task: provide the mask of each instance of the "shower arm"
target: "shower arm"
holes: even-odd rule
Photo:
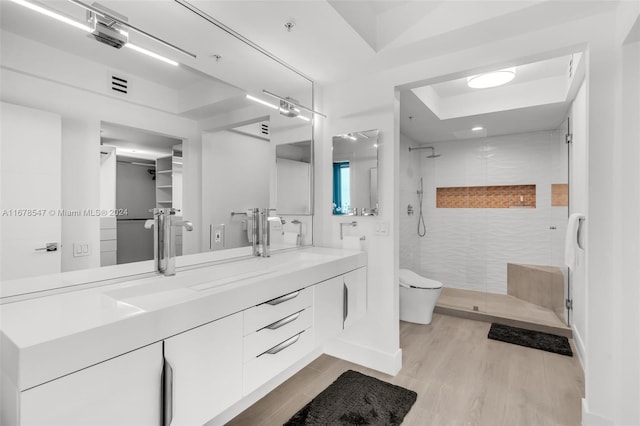
[[[433,150],[432,151],[432,155],[435,155],[435,148],[430,146],[426,146],[428,147],[410,147],[408,148],[409,152],[416,150],[429,149]]]

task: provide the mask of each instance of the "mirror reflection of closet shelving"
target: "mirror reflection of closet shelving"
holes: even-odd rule
[[[178,210],[175,218],[180,219],[182,216],[182,149],[181,145],[172,146],[172,155],[159,157],[155,161],[156,193],[156,208],[174,208]],[[176,255],[182,255],[182,227],[175,228]]]
[[[159,157],[155,161],[156,193],[156,208],[175,208],[181,210],[182,206],[182,193],[181,189],[182,183],[182,148],[179,144],[172,148],[172,155]]]
[[[168,156],[164,157],[160,157],[155,160],[156,166],[156,208],[168,208],[173,207],[173,182],[172,175],[173,171],[172,166],[172,162],[173,156]]]

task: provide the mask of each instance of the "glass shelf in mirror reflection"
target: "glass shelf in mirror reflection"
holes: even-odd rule
[[[2,209],[61,209],[67,211],[104,210],[108,207],[129,212],[123,216],[105,218],[80,214],[35,218],[27,224],[18,218],[3,219],[2,230],[13,229],[17,239],[23,229],[58,229],[59,249],[55,263],[43,256],[47,267],[39,267],[26,258],[15,262],[22,267],[3,269],[2,280],[94,268],[118,262],[119,254],[129,253],[129,260],[148,259],[148,241],[153,241],[150,230],[123,247],[121,243],[134,234],[124,230],[124,220],[144,222],[146,208],[173,206],[179,208],[184,219],[194,222],[194,232],[183,232],[177,252],[205,261],[207,252],[225,250],[234,258],[250,253],[245,224],[230,212],[258,208],[276,207],[276,214],[286,216],[286,223],[275,237],[304,228],[301,245],[311,245],[313,160],[312,122],[287,117],[268,107],[246,99],[247,93],[261,98],[264,90],[291,98],[313,108],[313,84],[309,80],[258,51],[175,2],[104,1],[100,3],[127,17],[130,23],[184,49],[198,54],[195,60],[132,32],[130,40],[180,63],[174,67],[127,49],[116,49],[98,42],[79,30],[10,2],[0,2],[3,46],[0,59],[6,68],[2,74],[2,102],[19,106],[25,127],[46,129],[39,116],[46,115],[59,124],[58,148],[36,146],[45,139],[35,137],[31,152],[43,152],[43,165],[60,158],[53,172],[62,183],[60,200],[53,204],[44,191],[30,191],[27,180],[13,179],[16,193],[21,194],[19,206],[2,192]],[[129,202],[116,203],[118,173],[111,163],[109,172],[100,165],[110,156],[108,146],[115,147],[114,156],[107,161],[127,160],[143,187],[122,181],[122,188],[133,189]],[[11,135],[2,133],[2,156],[17,174],[35,159],[12,151]],[[85,21],[85,11],[68,2],[49,2],[45,5],[77,21]],[[110,265],[100,276],[116,278],[130,269]],[[125,129],[145,135],[145,144],[138,146],[131,136],[113,131]],[[266,136],[247,135],[248,127],[268,125]],[[224,228],[223,240],[211,245],[212,228],[216,226]],[[228,140],[245,138],[242,152],[230,150]],[[113,76],[126,81],[126,93],[113,90]],[[214,205],[225,213],[219,216],[206,209]],[[33,240],[49,242],[48,235],[34,235]],[[148,200],[140,210],[131,203]],[[228,138],[217,139],[211,135],[226,133]],[[189,31],[175,31],[171,28],[189,28]],[[290,223],[298,219],[304,226]],[[26,247],[25,256],[33,253]]]

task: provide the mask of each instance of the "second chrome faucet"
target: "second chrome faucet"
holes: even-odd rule
[[[145,221],[145,228],[149,229],[154,227],[154,250],[155,270],[168,276],[175,275],[176,238],[175,227],[183,227],[188,231],[193,231],[193,223],[183,220],[177,220],[176,214],[180,210],[173,208],[156,208],[149,211],[153,213],[154,219]]]
[[[270,241],[271,237],[270,232],[270,222],[277,221],[284,225],[284,221],[281,217],[275,216],[270,216],[270,212],[276,209],[262,209],[254,208],[252,211],[251,220],[253,220],[252,254],[255,256],[270,257]]]

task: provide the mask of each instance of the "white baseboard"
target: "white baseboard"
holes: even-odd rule
[[[614,422],[610,420],[590,412],[588,406],[586,399],[582,398],[582,426],[614,426]]]
[[[586,360],[586,349],[582,337],[575,326],[576,325],[572,325],[572,330],[574,343],[576,348],[577,354],[584,373],[585,370]]]
[[[402,349],[398,349],[395,353],[385,353],[372,348],[363,346],[345,341],[340,339],[335,339],[325,344],[324,352],[329,355],[360,365],[394,376],[399,372],[402,366]]]

